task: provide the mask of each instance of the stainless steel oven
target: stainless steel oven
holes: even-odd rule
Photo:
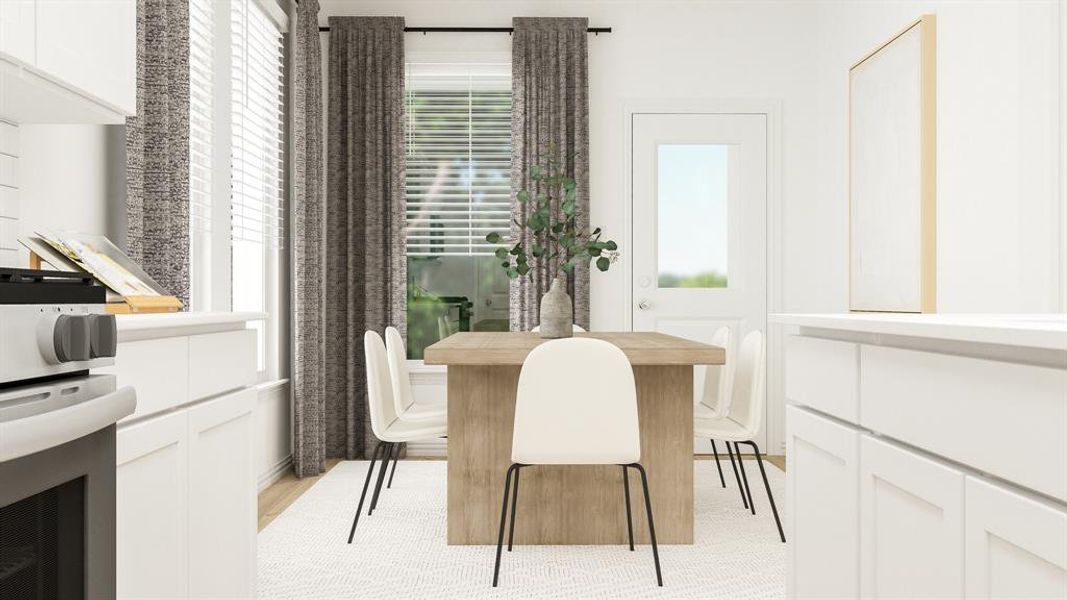
[[[114,317],[104,314],[104,290],[89,278],[70,274],[0,269],[0,598],[5,600],[115,597],[115,422],[134,411],[136,399],[132,388],[116,389],[114,375],[92,375],[93,368],[112,364],[116,342]]]

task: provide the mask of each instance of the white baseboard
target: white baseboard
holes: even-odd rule
[[[257,493],[262,491],[281,478],[289,471],[292,465],[292,455],[288,455],[265,472],[258,477],[257,486]]]

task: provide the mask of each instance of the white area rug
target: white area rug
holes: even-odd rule
[[[519,546],[503,556],[499,588],[490,587],[496,546],[449,546],[445,543],[446,463],[442,461],[406,461],[398,466],[392,489],[384,489],[373,516],[362,515],[354,544],[345,544],[367,468],[366,461],[341,462],[258,535],[258,591],[261,598],[691,598],[767,599],[784,597],[786,547],[779,540],[756,463],[750,460],[745,463],[757,509],[755,517],[744,509],[727,460],[724,464],[728,487],[721,488],[713,461],[698,461],[695,465],[695,545],[659,546],[665,588],[657,588],[650,545],[639,546],[631,553],[626,546]],[[784,509],[784,472],[765,462],[779,511]]]

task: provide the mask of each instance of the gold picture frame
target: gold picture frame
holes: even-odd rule
[[[852,312],[933,313],[937,310],[936,107],[936,16],[925,14],[849,67],[849,305]]]

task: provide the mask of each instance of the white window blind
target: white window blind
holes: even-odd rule
[[[413,256],[460,255],[490,255],[495,247],[485,242],[485,235],[493,231],[507,233],[510,222],[511,115],[511,69],[509,64],[471,64],[407,63],[406,70],[407,147],[406,182],[407,218],[407,255]]]
[[[284,126],[282,86],[284,61],[281,32],[254,0],[233,0],[231,11],[232,37],[232,150],[232,235],[234,240],[265,243],[277,247],[284,229],[282,166]]]
[[[213,58],[215,50],[215,40],[213,20],[213,0],[190,0],[189,12],[190,24],[190,79],[189,83],[190,95],[189,133],[190,155],[190,223],[194,234],[211,232],[211,203],[213,156],[214,90],[213,79],[214,75]]]

